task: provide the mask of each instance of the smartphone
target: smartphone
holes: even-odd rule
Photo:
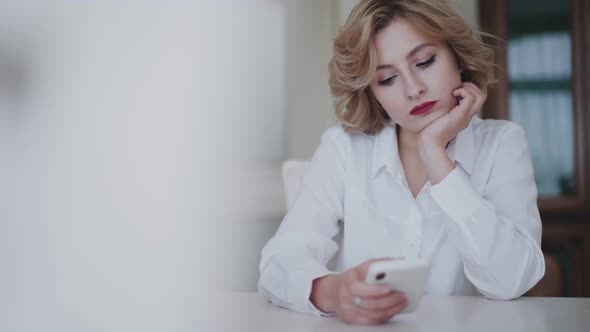
[[[430,270],[430,265],[427,261],[416,259],[401,259],[397,260],[390,260],[374,262],[369,267],[365,278],[365,282],[371,284],[386,284],[393,290],[403,293],[408,301],[408,306],[400,313],[407,313],[415,311],[423,294]]]

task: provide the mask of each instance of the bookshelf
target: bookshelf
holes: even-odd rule
[[[487,102],[482,112],[484,118],[509,119],[523,125],[529,139],[539,194],[539,207],[543,224],[543,249],[546,256],[547,275],[528,295],[554,296],[577,296],[590,297],[590,199],[588,191],[590,187],[589,173],[590,159],[590,110],[590,63],[584,60],[590,58],[590,22],[584,19],[590,16],[590,1],[580,0],[557,1],[549,0],[480,0],[480,21],[482,30],[498,37],[484,40],[495,47],[496,76],[499,82],[490,89]]]

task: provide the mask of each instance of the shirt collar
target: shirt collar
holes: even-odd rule
[[[373,152],[373,158],[372,177],[376,176],[383,167],[392,175],[401,175],[402,165],[399,156],[396,127],[395,123],[389,123],[375,136],[375,144]],[[462,131],[450,142],[447,150],[450,158],[454,162],[458,162],[467,173],[471,174],[473,168],[474,160],[475,146],[473,128],[473,124],[476,118],[474,117],[466,128]]]
[[[396,127],[395,123],[389,123],[375,136],[375,143],[373,153],[373,160],[372,177],[376,176],[384,167],[391,175],[401,174],[401,163],[399,157],[397,139]]]

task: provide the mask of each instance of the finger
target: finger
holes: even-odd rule
[[[353,298],[356,296],[361,298],[361,300],[372,299],[377,299],[389,294],[391,291],[388,285],[368,284],[363,281],[356,280],[350,283],[349,289],[351,294]]]
[[[481,96],[477,98],[474,106],[473,107],[473,114],[475,114],[479,112],[482,108],[487,98],[486,96],[482,94]]]
[[[480,112],[485,101],[485,99],[477,99],[473,107],[472,108],[472,115],[474,115]]]
[[[369,310],[356,305],[351,302],[347,304],[342,306],[343,312],[345,312],[346,316],[355,318],[356,317],[367,317],[372,314],[370,310]]]
[[[478,86],[471,82],[464,82],[464,87],[470,90],[476,97],[476,102],[479,106],[480,109],[481,107],[487,98],[487,95],[481,91],[481,90]]]
[[[387,311],[384,316],[385,321],[392,319],[394,316],[400,313],[408,306],[409,302],[405,300],[400,303],[392,307],[388,310]]]
[[[477,112],[481,109],[481,105],[482,107],[484,102],[485,102],[486,98],[485,94],[483,94],[479,88],[472,83],[464,88],[469,90],[475,98],[475,101],[473,106],[472,107],[472,111]]]
[[[479,86],[478,86],[472,82],[464,82],[463,81],[462,86],[471,88],[474,91],[478,94],[484,97],[484,99],[487,98],[487,95],[481,90]]]
[[[471,82],[462,82],[461,86],[464,87],[468,87],[476,89],[478,91],[483,94],[483,92],[481,92],[481,89],[475,83]]]
[[[465,113],[469,110],[471,109],[475,100],[475,96],[466,88],[460,88],[453,91],[453,96],[460,98],[459,105],[453,110],[456,110],[456,113]]]
[[[397,300],[392,304],[385,308],[381,310],[372,310],[366,309],[359,314],[367,316],[370,319],[380,321],[382,322],[391,319],[395,315],[399,313],[407,307],[408,303],[407,299],[404,297],[402,297],[401,300]]]
[[[373,301],[372,299],[362,299],[359,305],[348,305],[342,308],[346,310],[349,316],[357,317],[358,316],[367,317],[372,320],[383,321],[391,318],[393,314],[394,314],[404,309],[407,301],[403,293],[395,292],[377,301]]]
[[[484,95],[479,88],[478,88],[472,84],[471,85],[465,86],[462,88],[467,90],[476,98],[483,98],[484,96]]]
[[[340,307],[341,307],[343,311],[350,312],[354,314],[367,315],[369,310],[362,307],[362,303],[371,299],[386,296],[391,292],[388,286],[382,285],[367,285],[369,284],[362,285],[363,283],[359,281],[354,281],[360,284],[360,286],[375,286],[373,287],[367,287],[376,292],[373,294],[361,291],[353,294],[352,285],[348,285],[344,288],[339,296]],[[357,302],[357,297],[359,301],[360,299],[360,303]]]
[[[386,310],[382,311],[372,311],[365,315],[361,315],[357,317],[366,317],[368,322],[378,323],[382,323],[387,321],[391,319],[396,315],[402,312],[408,305],[408,301],[404,301]]]
[[[463,87],[469,87],[474,88],[478,90],[480,90],[478,86],[472,82],[468,81],[466,82],[462,82],[461,85]]]
[[[399,292],[393,292],[378,298],[372,298],[362,299],[359,306],[370,311],[385,312],[405,301],[406,299],[403,293]]]
[[[402,311],[406,308],[408,304],[407,299],[397,304],[386,310],[380,311],[373,311],[369,313],[363,317],[367,317],[366,321],[372,324],[381,324],[391,319]]]
[[[461,102],[465,100],[471,100],[475,99],[475,95],[469,87],[460,87],[460,88],[453,90],[452,94],[456,97],[460,98],[460,102]]]
[[[341,307],[342,309],[341,315],[344,321],[348,323],[361,324],[372,324],[376,317],[385,316],[384,312],[379,313],[374,311],[369,310],[353,304],[349,304]]]
[[[379,311],[372,311],[365,309],[359,308],[353,311],[349,311],[346,316],[348,317],[349,322],[356,324],[368,325],[372,325],[381,324],[391,319],[396,315],[403,311],[407,307],[409,302],[404,297],[404,300],[385,310]]]

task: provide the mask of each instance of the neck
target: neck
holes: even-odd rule
[[[418,133],[413,132],[398,125],[397,124],[396,128],[398,144],[398,150],[411,153],[417,153],[418,149]]]

